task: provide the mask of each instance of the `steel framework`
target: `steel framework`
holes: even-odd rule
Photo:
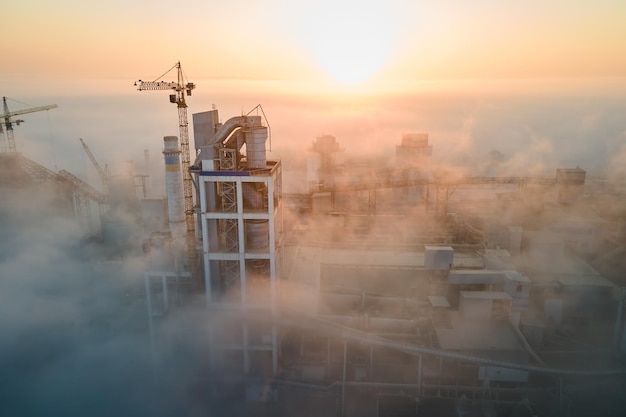
[[[135,85],[139,91],[169,90],[175,93],[169,96],[171,103],[177,104],[179,124],[181,153],[181,163],[183,178],[183,190],[186,225],[187,248],[189,258],[192,263],[195,256],[195,230],[193,202],[193,184],[190,172],[190,157],[187,106],[185,96],[191,96],[191,91],[195,88],[195,84],[189,82],[185,82],[184,76],[180,62],[178,62],[160,77],[153,81],[146,81],[138,80]],[[177,71],[177,82],[170,82],[160,81],[158,80],[175,68]]]

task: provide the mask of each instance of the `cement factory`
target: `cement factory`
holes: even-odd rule
[[[214,415],[218,403],[222,415],[387,416],[543,416],[624,415],[626,384],[626,281],[624,255],[626,248],[626,183],[588,177],[582,167],[555,167],[553,177],[497,176],[459,176],[439,169],[432,152],[438,141],[424,132],[399,134],[393,160],[350,159],[333,134],[313,134],[303,163],[285,168],[280,160],[267,159],[271,130],[262,106],[223,121],[216,108],[191,115],[194,146],[190,146],[186,99],[196,85],[185,81],[178,62],[178,82],[137,81],[137,90],[166,90],[178,110],[180,135],[162,137],[166,197],[146,193],[144,174],[124,181],[103,170],[82,138],[81,143],[103,180],[101,191],[67,171],[53,172],[17,152],[13,138],[0,156],[5,188],[9,171],[25,186],[40,187],[53,183],[60,190],[59,211],[73,213],[85,230],[113,254],[123,251],[139,253],[146,265],[139,285],[146,314],[146,331],[155,374],[174,365],[177,356],[194,357],[188,391],[206,404],[206,415]],[[190,310],[202,318],[190,329],[171,329],[172,318]],[[5,107],[3,123],[9,133],[13,114]],[[204,340],[202,347],[190,347],[192,338]]]

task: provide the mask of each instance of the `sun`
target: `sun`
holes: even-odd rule
[[[335,1],[319,0],[315,9],[309,10],[307,30],[309,47],[315,61],[326,74],[339,83],[352,85],[361,83],[371,78],[387,64],[393,47],[394,35],[394,24],[383,2],[379,4],[366,1],[339,0]]]

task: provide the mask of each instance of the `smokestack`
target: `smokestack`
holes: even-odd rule
[[[169,227],[173,238],[183,238],[186,232],[185,213],[183,191],[183,185],[180,161],[180,156],[181,152],[178,145],[178,137],[174,136],[164,136],[164,148],[163,152],[165,160],[166,173],[165,173],[168,208]]]

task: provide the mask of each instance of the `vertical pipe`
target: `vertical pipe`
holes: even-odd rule
[[[163,291],[164,310],[166,313],[169,309],[168,288],[167,285],[167,277],[164,272],[161,278],[161,283]]]
[[[624,304],[626,297],[626,288],[620,288],[620,295],[618,305],[616,318],[614,330],[614,347],[619,353],[620,349],[620,339],[621,325],[623,313]]]
[[[344,339],[344,343],[343,364],[342,389],[341,400],[341,404],[340,417],[344,417],[345,397],[345,393],[346,373],[347,351],[347,339]]]
[[[417,393],[418,397],[421,396],[422,384],[422,356],[420,353],[418,356],[418,360],[417,381]]]
[[[268,178],[266,182],[267,189],[268,211],[268,241],[270,256],[270,295],[272,308],[272,312],[275,313],[277,308],[277,294],[276,290],[277,282],[277,276],[278,272],[276,266],[276,257],[275,244],[276,240],[275,231],[275,223],[274,190],[274,182],[272,178]]]
[[[242,328],[242,338],[243,356],[244,374],[248,375],[250,370],[250,366],[248,340],[248,326],[247,322],[244,322]]]
[[[215,372],[215,354],[213,346],[214,346],[214,325],[213,321],[209,321],[208,325],[209,353],[209,367],[211,372]]]
[[[369,378],[371,381],[373,377],[373,373],[374,361],[373,363],[374,358],[373,357],[374,353],[373,349],[373,345],[370,345],[369,354]]]
[[[563,378],[561,375],[558,380],[558,385],[559,405],[559,415],[562,416],[563,414],[564,409],[563,398]]]
[[[210,263],[208,255],[209,251],[213,248],[209,244],[209,221],[204,214],[209,211],[206,203],[207,199],[207,191],[206,189],[207,183],[198,176],[199,191],[200,197],[200,207],[201,213],[198,218],[202,225],[200,228],[202,234],[203,250],[203,256],[205,275],[205,295],[207,306],[211,301],[211,294],[212,290],[211,283],[211,272]]]
[[[147,273],[144,273],[145,288],[146,292],[146,296],[148,315],[149,337],[151,358],[152,371],[154,376],[156,360],[156,353],[154,343],[154,338],[153,321],[151,300],[150,287],[150,278]]]
[[[327,336],[327,352],[326,371],[326,375],[329,376],[331,371],[330,360],[330,336]]]
[[[278,342],[278,334],[277,329],[275,324],[273,324],[272,327],[272,353],[273,375],[276,375],[278,372],[278,361],[279,353],[280,346]]]
[[[243,218],[244,203],[243,196],[243,183],[239,177],[236,181],[237,229],[238,236],[239,264],[241,302],[244,306],[247,302],[246,270],[245,255],[247,250],[247,246],[245,240],[245,224]]]

